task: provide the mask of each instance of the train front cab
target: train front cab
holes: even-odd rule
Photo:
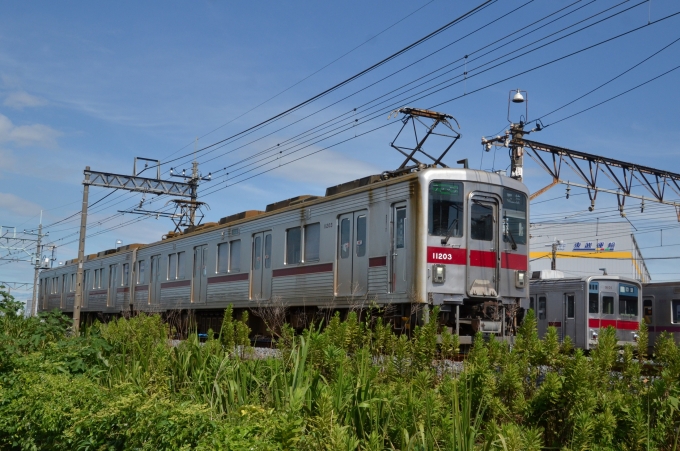
[[[528,299],[526,272],[528,265],[528,206],[526,188],[520,183],[510,178],[482,171],[448,169],[421,172],[420,180],[427,212],[421,219],[419,239],[426,241],[425,255],[420,255],[421,277],[426,281],[425,288],[430,303],[441,307],[442,321],[464,338],[478,333],[508,336],[514,333],[521,304]]]
[[[615,327],[619,345],[631,344],[636,346],[641,315],[641,296],[642,292],[640,283],[633,281],[599,280],[594,278],[587,283],[588,289],[588,322],[587,349],[594,347],[597,343],[600,328]]]

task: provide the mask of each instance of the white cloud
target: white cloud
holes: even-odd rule
[[[8,216],[12,214],[26,217],[35,215],[39,213],[41,209],[40,206],[32,202],[28,201],[13,194],[0,192],[0,210],[4,212]]]
[[[44,99],[30,94],[24,91],[18,91],[10,94],[6,97],[3,105],[18,109],[22,109],[25,107],[35,107],[47,105],[48,102]]]
[[[62,133],[48,126],[40,124],[25,125],[19,126],[14,125],[8,117],[0,114],[0,142],[12,142],[22,146],[37,145],[52,147],[56,145],[56,140]]]
[[[0,179],[3,175],[3,173],[10,172],[14,170],[16,166],[16,159],[12,152],[6,149],[0,148]]]

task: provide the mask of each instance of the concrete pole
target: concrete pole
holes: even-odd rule
[[[36,256],[34,275],[33,292],[32,297],[31,316],[37,316],[37,296],[39,275],[41,263],[41,256],[42,254],[41,249],[42,227],[42,211],[41,209],[40,218],[40,222],[38,231],[38,235],[36,249]]]
[[[523,179],[523,161],[524,149],[523,145],[524,125],[521,121],[519,124],[511,124],[511,131],[512,137],[510,145],[512,151],[511,156],[511,177],[521,182]]]
[[[553,242],[552,245],[552,253],[551,268],[552,270],[556,270],[556,253],[558,244],[557,242]]]
[[[84,262],[84,256],[86,232],[89,188],[89,184],[86,183],[90,177],[89,173],[90,167],[86,165],[85,180],[83,184],[83,196],[81,214],[81,219],[78,254],[78,263],[76,281],[76,286],[73,313],[73,332],[77,337],[80,327],[80,316],[82,305],[84,290],[84,270],[83,266]]]

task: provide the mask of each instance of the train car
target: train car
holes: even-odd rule
[[[549,326],[556,327],[561,339],[569,336],[576,347],[587,350],[596,346],[600,328],[611,326],[615,328],[619,345],[631,344],[636,345],[642,309],[642,287],[639,281],[623,277],[602,275],[570,278],[565,278],[555,271],[546,271],[548,277],[544,279],[544,272],[533,273],[530,283],[531,290],[530,307],[536,312],[539,336],[544,337]]]
[[[440,306],[440,321],[467,338],[479,331],[500,336],[513,335],[521,307],[528,307],[528,190],[521,182],[496,173],[467,169],[438,168],[421,166],[402,171],[371,176],[328,188],[325,196],[301,196],[268,205],[265,211],[246,211],[176,234],[171,233],[155,243],[111,250],[88,256],[84,265],[86,271],[83,313],[87,315],[115,314],[129,310],[154,312],[189,311],[198,316],[219,318],[224,308],[247,309],[282,301],[291,315],[312,310],[357,309],[371,305],[383,306],[395,318],[411,318],[423,305]],[[41,310],[56,308],[68,313],[73,311],[73,289],[77,261],[72,260],[62,267],[41,272]],[[53,285],[52,278],[69,280],[70,285]],[[207,320],[199,323],[199,329],[218,326]],[[51,301],[52,296],[60,296],[61,302]]]
[[[643,285],[643,317],[648,327],[649,335],[649,346],[652,348],[658,336],[663,332],[667,332],[673,335],[676,343],[680,344],[680,282],[676,281],[658,282],[647,283]]]

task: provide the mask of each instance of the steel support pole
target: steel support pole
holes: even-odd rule
[[[73,313],[73,333],[78,336],[80,327],[80,316],[82,305],[84,286],[84,256],[86,232],[89,188],[89,184],[83,182],[83,196],[81,214],[81,219],[78,254],[78,263],[76,281],[76,286]],[[85,182],[89,181],[90,176],[89,173],[90,168],[88,165],[85,170]]]

